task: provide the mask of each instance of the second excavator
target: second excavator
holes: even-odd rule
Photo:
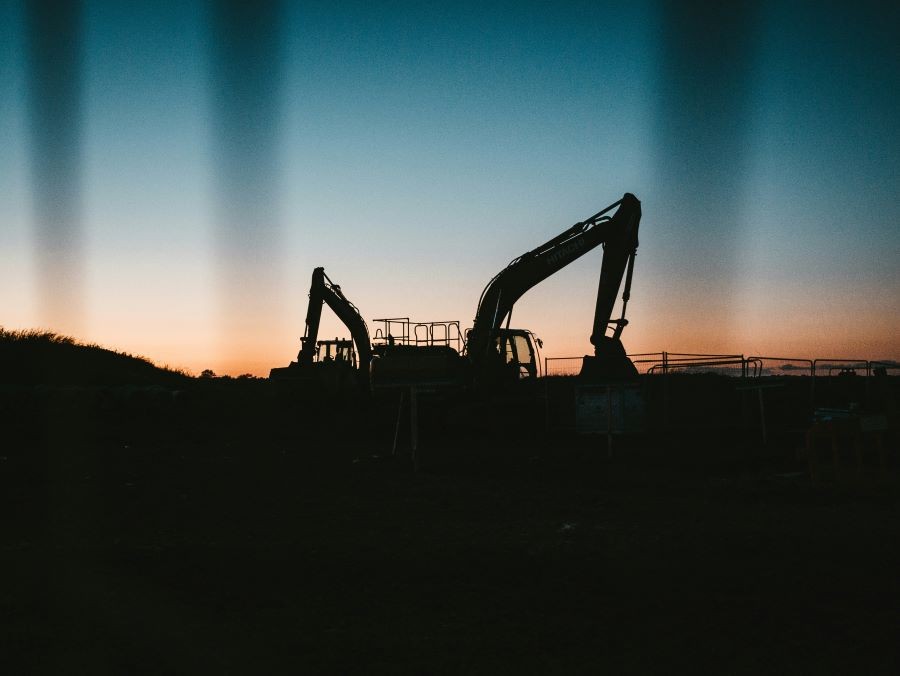
[[[296,361],[286,367],[272,368],[269,378],[303,380],[315,377],[335,390],[344,388],[342,382],[351,379],[356,381],[356,385],[363,390],[368,389],[369,368],[372,358],[372,349],[367,326],[356,306],[345,297],[340,287],[329,279],[322,267],[316,267],[313,272],[310,288],[305,333],[301,340],[301,348]],[[351,339],[318,340],[323,303],[327,304],[351,333]]]
[[[412,384],[445,387],[465,383],[464,364],[460,356],[463,341],[458,322],[412,322],[407,318],[375,319],[381,325],[371,340],[366,322],[357,308],[325,273],[321,266],[313,270],[304,334],[297,359],[288,366],[270,369],[270,379],[298,381],[314,387],[321,386],[333,394],[342,394],[352,390],[370,392],[377,387],[403,386]],[[351,339],[322,340],[318,338],[323,305],[328,305],[350,332]]]

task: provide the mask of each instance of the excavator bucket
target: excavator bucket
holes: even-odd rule
[[[579,376],[583,379],[592,381],[611,380],[630,380],[638,377],[638,372],[632,361],[628,358],[623,345],[619,339],[604,336],[596,347],[594,356],[586,355],[583,360],[583,365]]]

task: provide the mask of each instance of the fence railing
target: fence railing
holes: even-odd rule
[[[842,358],[807,358],[729,354],[674,353],[664,351],[652,353],[638,353],[628,355],[640,374],[654,375],[673,373],[711,373],[744,377],[777,376],[798,376],[861,375],[870,376],[877,372],[888,374],[900,373],[900,362]],[[544,376],[564,376],[579,375],[584,357],[545,357],[544,362]]]
[[[544,376],[571,376],[578,375],[582,369],[583,357],[557,357],[555,358],[544,358]]]
[[[764,375],[803,375],[812,376],[814,373],[814,360],[802,358],[790,357],[764,356],[751,356],[746,359],[753,361],[756,368],[755,376]]]
[[[651,374],[675,372],[693,372],[714,373],[745,376],[748,364],[743,355],[718,354],[676,353],[662,352],[659,356],[653,355],[635,355],[634,361],[640,372],[643,366],[647,374]]]

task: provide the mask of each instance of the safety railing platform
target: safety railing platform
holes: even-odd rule
[[[426,321],[413,321],[407,317],[373,319],[374,323],[382,325],[375,329],[372,341],[376,345],[385,345],[390,344],[397,345],[430,346],[438,345],[451,347],[461,353],[465,345],[465,340],[458,320]]]

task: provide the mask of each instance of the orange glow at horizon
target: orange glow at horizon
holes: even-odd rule
[[[825,284],[810,292],[801,284],[776,288],[759,282],[733,285],[731,294],[715,292],[683,275],[667,280],[665,271],[651,268],[643,258],[637,268],[623,341],[628,354],[667,352],[803,358],[900,359],[900,301],[892,294],[890,285],[855,286],[853,294]],[[270,369],[296,360],[304,327],[311,266],[296,266],[285,283],[284,296],[293,299],[291,303],[280,302],[252,322],[235,323],[231,335],[222,336],[213,285],[205,274],[159,277],[154,266],[132,267],[127,278],[119,282],[109,273],[95,267],[86,300],[87,314],[82,326],[41,325],[35,294],[13,295],[5,308],[4,329],[47,328],[80,340],[147,358],[159,365],[182,369],[196,375],[208,368],[222,375],[267,376]],[[530,329],[545,342],[540,357],[579,357],[592,352],[589,340],[596,293],[597,256],[591,255],[528,291],[514,310],[511,326]],[[481,282],[473,279],[454,285],[453,276],[429,275],[427,284],[408,285],[400,274],[382,276],[376,284],[369,282],[367,273],[337,263],[329,271],[360,310],[374,335],[373,316],[409,316],[414,320],[458,318],[464,331],[470,325]],[[323,308],[320,338],[349,337],[349,333],[327,307]],[[653,247],[653,237],[646,237],[646,249]]]
[[[834,323],[814,315],[798,316],[774,325],[718,325],[714,317],[694,317],[689,321],[678,322],[671,316],[650,319],[645,312],[634,312],[623,334],[623,342],[629,354],[670,352],[801,358],[894,359],[900,357],[900,326],[891,317],[856,318],[856,322]],[[277,331],[253,331],[231,342],[230,349],[223,349],[222,339],[212,328],[216,323],[161,327],[154,331],[140,330],[142,326],[110,323],[96,324],[75,339],[147,358],[158,365],[181,369],[196,375],[209,368],[218,374],[235,376],[247,373],[265,378],[272,367],[288,365],[297,356],[305,311],[304,307],[286,326]],[[513,321],[512,326],[532,329],[544,342],[541,358],[578,357],[591,353],[588,322],[583,320],[553,327],[546,319],[521,312],[521,322]],[[349,337],[349,333],[325,307],[319,338]],[[7,329],[32,328],[27,325],[6,325]],[[738,339],[737,330],[746,331],[744,340]],[[432,316],[446,318],[449,312],[438,312]],[[370,331],[374,332],[374,324],[369,320]]]
[[[666,352],[802,358],[893,359],[900,357],[900,328],[896,316],[856,317],[854,321],[834,322],[815,315],[797,316],[785,321],[754,325],[719,326],[713,317],[697,317],[679,323],[671,316],[651,320],[642,313],[635,312],[623,334],[623,342],[629,354]],[[78,340],[147,358],[158,365],[181,369],[196,375],[209,368],[218,374],[235,376],[247,373],[265,378],[272,367],[285,366],[297,356],[305,311],[305,307],[288,324],[277,331],[253,331],[231,342],[230,349],[225,349],[214,328],[216,322],[172,324],[152,330],[139,323],[94,322],[83,334],[72,336]],[[541,358],[578,357],[591,353],[588,321],[555,327],[523,312],[521,322],[513,321],[512,326],[532,329],[544,342]],[[349,333],[325,307],[319,338],[349,337]],[[6,330],[36,328],[35,323],[6,323]],[[450,313],[440,311],[432,316],[446,318]],[[738,339],[737,329],[745,331],[745,339]],[[369,320],[370,331],[374,332],[374,324]],[[63,326],[58,332],[67,333]]]

